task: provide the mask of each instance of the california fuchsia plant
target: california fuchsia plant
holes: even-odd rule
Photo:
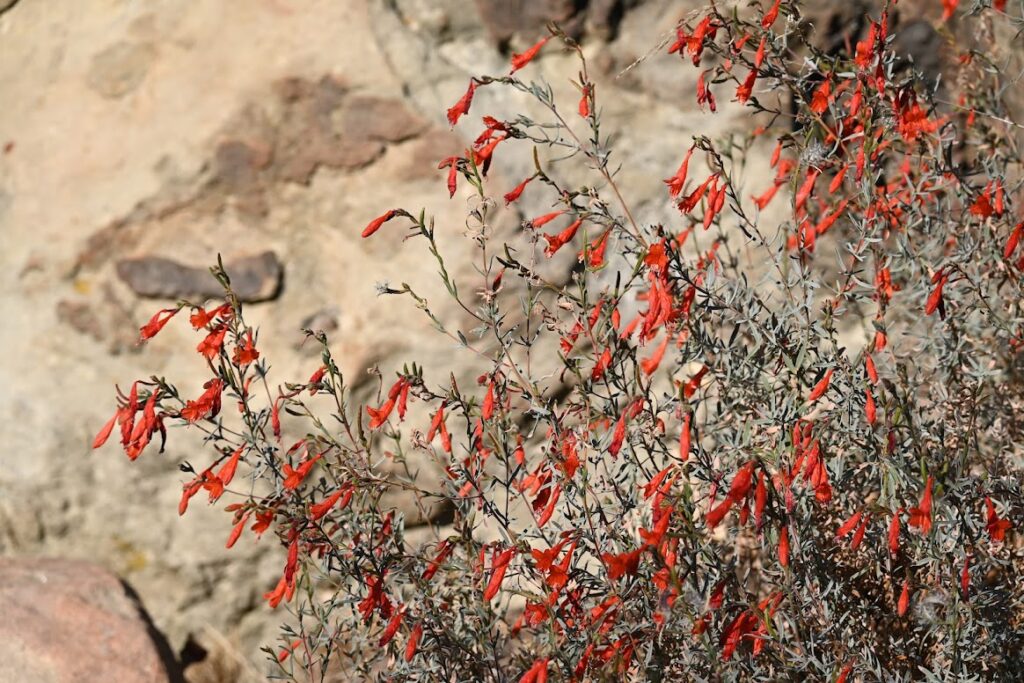
[[[183,484],[181,515],[197,495],[228,502],[227,546],[272,533],[282,544],[280,580],[265,595],[270,607],[289,611],[280,647],[268,648],[282,679],[317,680],[333,677],[459,681],[668,680],[1021,680],[1024,645],[1024,556],[1014,530],[1021,518],[1024,302],[1019,129],[1003,97],[1016,83],[993,31],[1023,26],[1021,3],[944,1],[952,59],[940,86],[919,77],[893,50],[889,2],[868,19],[855,43],[827,54],[816,48],[800,21],[801,2],[776,0],[771,6],[710,7],[681,24],[663,48],[700,74],[695,98],[705,108],[732,99],[750,107],[750,129],[720,141],[696,136],[659,191],[679,209],[670,225],[641,224],[616,181],[617,159],[601,122],[601,95],[577,44],[557,30],[512,60],[508,75],[475,77],[447,114],[451,125],[467,126],[480,88],[511,88],[531,96],[546,114],[535,119],[483,111],[483,130],[464,155],[441,160],[449,193],[469,182],[478,197],[470,215],[479,278],[460,282],[449,275],[432,220],[413,207],[389,208],[365,227],[362,237],[425,247],[469,325],[438,318],[426,297],[406,286],[382,288],[394,306],[414,306],[465,350],[466,367],[483,367],[475,385],[427,382],[416,358],[383,381],[372,405],[357,405],[323,335],[323,361],[301,382],[273,381],[223,267],[213,269],[227,290],[223,304],[181,303],[159,312],[141,331],[148,340],[186,308],[211,374],[201,396],[185,395],[161,378],[135,382],[93,444],[99,448],[117,427],[126,454],[135,460],[168,422],[203,431],[212,457]],[[524,77],[539,54],[557,49],[578,54],[577,99],[557,103],[552,88]],[[515,185],[498,187],[487,176],[512,146],[532,147],[535,170]],[[528,196],[551,204],[512,234],[495,229],[496,217]],[[411,496],[430,526],[413,542],[389,495]],[[769,167],[746,161],[753,146],[773,149]],[[566,184],[565,167],[589,172],[585,186]],[[553,279],[549,265],[571,260],[570,276]],[[420,462],[436,464],[440,479],[417,475]]]

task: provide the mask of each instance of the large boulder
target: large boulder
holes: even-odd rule
[[[182,680],[165,641],[155,629],[132,590],[115,575],[100,567],[82,562],[52,559],[18,559],[0,558],[0,670],[0,683],[81,683],[93,681],[108,683],[169,683]]]

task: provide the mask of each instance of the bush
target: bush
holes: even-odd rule
[[[894,51],[887,8],[870,17],[855,44],[824,54],[799,22],[801,2],[786,0],[767,7],[709,8],[683,23],[663,48],[701,69],[696,98],[713,112],[720,97],[747,104],[755,130],[717,141],[696,136],[664,190],[679,210],[675,225],[641,225],[620,190],[595,86],[580,47],[558,30],[512,60],[509,76],[475,78],[446,115],[453,126],[469,113],[477,88],[513,88],[536,100],[544,117],[490,118],[470,151],[442,162],[451,195],[461,181],[476,190],[467,221],[479,260],[477,282],[451,279],[430,218],[395,207],[367,225],[364,239],[417,241],[435,258],[444,290],[465,311],[469,325],[436,318],[426,297],[407,287],[381,286],[381,295],[404,297],[465,350],[467,367],[485,366],[475,386],[434,380],[413,362],[385,380],[370,405],[357,405],[322,333],[322,365],[303,381],[273,385],[225,270],[213,269],[227,291],[223,304],[205,307],[185,302],[159,312],[141,331],[147,340],[187,308],[212,377],[196,398],[159,378],[135,382],[95,441],[98,448],[118,425],[124,451],[134,460],[169,423],[202,431],[214,458],[184,484],[180,514],[199,493],[231,499],[229,546],[271,531],[286,549],[280,581],[265,596],[270,606],[291,611],[279,648],[267,648],[282,678],[313,681],[331,675],[433,680],[885,680],[1021,680],[1023,561],[1012,527],[1021,514],[1022,282],[1024,226],[1012,205],[1021,185],[1017,128],[1004,100],[1011,86],[995,34],[1023,24],[1003,3],[976,3],[969,13],[944,0],[948,17],[972,44],[948,70],[956,84],[923,79]],[[557,104],[551,88],[521,78],[537,54],[559,48],[579,55],[578,101]],[[487,172],[512,145],[533,146],[536,171],[513,188],[492,188]],[[524,193],[551,197],[551,208],[510,235],[495,228],[497,216]],[[396,493],[413,497],[428,526],[412,534],[393,503]],[[769,170],[746,160],[751,149],[774,146]],[[595,185],[570,185],[564,179],[581,168]],[[438,481],[419,473],[424,462],[445,473]]]

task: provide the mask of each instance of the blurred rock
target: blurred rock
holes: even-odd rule
[[[503,46],[514,36],[519,35],[525,43],[529,43],[547,35],[546,26],[547,22],[555,22],[568,34],[578,36],[583,26],[583,10],[587,2],[577,0],[476,0],[476,4],[482,20],[493,40]]]
[[[91,337],[97,341],[102,341],[104,335],[102,325],[92,308],[89,304],[82,302],[76,302],[65,300],[60,300],[57,305],[56,311],[58,319],[62,322],[69,325],[78,332]]]
[[[114,44],[93,56],[87,80],[91,88],[104,97],[109,98],[119,98],[131,92],[140,85],[156,57],[156,52],[152,45],[127,42],[120,42]]]
[[[341,117],[341,130],[343,134],[358,139],[379,140],[394,143],[404,141],[417,135],[425,129],[426,122],[408,110],[401,101],[390,98],[362,95],[356,95],[347,99]]]
[[[260,683],[266,679],[248,663],[238,644],[212,628],[207,627],[194,634],[190,634],[180,653],[180,658],[186,683]]]
[[[163,257],[147,256],[120,260],[116,267],[117,275],[140,297],[174,299],[186,298],[197,300],[222,296],[224,290],[207,268],[189,267]],[[231,281],[231,288],[242,302],[256,302],[269,300],[276,297],[281,287],[283,276],[283,266],[274,252],[267,251],[255,256],[242,258],[225,264],[225,269]]]
[[[80,683],[90,681],[109,683],[170,683],[182,680],[174,659],[162,635],[156,631],[134,593],[113,574],[97,566],[75,561],[38,559],[0,559],[0,602],[4,619],[0,620],[0,683]]]

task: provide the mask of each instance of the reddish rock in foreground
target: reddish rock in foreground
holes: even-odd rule
[[[182,679],[169,672],[167,662],[174,663],[165,642],[152,625],[137,598],[119,578],[105,569],[83,562],[54,559],[0,559],[0,683],[65,683],[95,681],[107,683],[168,683]]]

